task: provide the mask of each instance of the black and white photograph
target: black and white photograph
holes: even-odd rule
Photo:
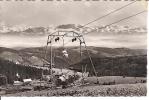
[[[0,0],[0,96],[3,97],[146,97],[147,95],[147,17],[148,13],[146,0]]]

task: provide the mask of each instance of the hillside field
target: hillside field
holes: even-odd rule
[[[139,83],[143,83],[143,80],[145,83],[147,79],[145,78],[147,77],[130,77],[116,76],[101,76],[103,77],[98,77],[99,83],[100,84],[105,84],[103,83],[107,84],[105,83],[116,82],[114,83],[112,84],[132,84]],[[95,77],[88,77],[86,78],[88,83],[96,83],[97,82],[97,78]]]
[[[96,85],[77,87],[73,87],[64,89],[50,90],[34,91],[22,92],[14,94],[9,94],[4,96],[77,96],[75,97],[82,96],[146,96],[147,92],[146,84],[142,83],[137,83],[139,84],[127,84],[111,85]]]
[[[89,84],[81,86],[77,85],[73,86],[70,86],[65,89],[46,88],[46,89],[40,91],[34,90],[33,89],[29,91],[29,90],[25,92],[21,92],[21,88],[25,88],[25,86],[16,87],[12,86],[7,87],[8,90],[5,92],[7,93],[0,96],[145,96],[147,92],[146,83],[146,78],[144,77],[131,77],[113,76],[106,76],[102,77],[98,77],[99,83],[100,84],[93,84],[97,82],[95,77],[89,77],[85,79],[87,79],[87,83],[89,83]],[[114,81],[116,82],[113,84],[110,83]],[[32,88],[35,86],[31,85],[30,88]]]

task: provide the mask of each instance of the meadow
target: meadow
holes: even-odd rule
[[[127,84],[111,85],[93,85],[77,87],[73,87],[64,89],[45,90],[39,91],[32,91],[22,92],[14,94],[9,94],[4,96],[32,96],[30,97],[37,96],[57,96],[55,97],[60,96],[77,96],[75,97],[82,96],[96,96],[94,97],[101,96],[146,96],[147,92],[146,84],[142,83],[137,83],[139,84]]]
[[[37,96],[77,96],[75,97],[82,96],[146,96],[147,92],[146,79],[145,77],[132,77],[114,76],[105,76],[103,77],[98,77],[99,83],[100,84],[93,84],[96,83],[96,77],[88,77],[86,81],[86,82],[90,84],[87,85],[77,86],[68,87],[64,89],[55,89],[49,88],[44,90],[38,91],[30,90],[32,91],[21,92],[10,94],[6,94],[1,96],[32,96],[30,97]],[[116,83],[113,83],[114,82]]]
[[[98,77],[99,83],[99,84],[103,84],[106,83],[104,84],[108,83],[112,83],[113,81],[113,84],[130,84],[141,83],[145,83],[146,81],[146,77],[132,77],[118,76],[105,76],[101,77]],[[97,82],[97,78],[95,77],[88,77],[86,78],[88,83],[96,83]]]

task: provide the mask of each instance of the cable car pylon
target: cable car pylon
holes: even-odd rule
[[[82,58],[82,46],[84,46],[87,52],[87,57],[88,55],[92,68],[93,66],[93,70],[97,79],[97,83],[98,83],[98,79],[96,70],[91,57],[89,51],[88,51],[86,43],[84,38],[82,34],[75,31],[70,31],[64,30],[66,31],[62,30],[62,31],[61,30],[57,31],[49,35],[48,35],[46,48],[45,49],[45,58],[44,58],[46,61],[47,57],[47,50],[49,45],[50,47],[50,66],[49,66],[51,78],[52,80],[53,73],[52,69],[54,65],[57,65],[52,63],[54,63],[52,59],[53,59],[53,44],[61,39],[63,40],[63,48],[64,46],[64,41],[65,41],[64,37],[68,37],[73,39],[72,40],[71,42],[75,42],[75,41],[79,40],[79,47],[80,51],[79,49],[80,55],[80,63],[83,59]],[[82,78],[84,78],[83,75],[83,70],[82,73]],[[83,65],[79,66],[82,68],[83,68]],[[64,54],[68,52],[67,51],[65,52],[64,53]],[[68,54],[67,55],[68,57]]]

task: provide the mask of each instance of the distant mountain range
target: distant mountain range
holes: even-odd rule
[[[113,34],[117,34],[115,33],[122,34],[135,34],[140,33],[138,34],[147,33],[147,31],[146,27],[136,27],[122,26],[114,25],[106,27],[102,26],[85,27],[82,27],[82,25],[69,24],[65,24],[65,25],[54,26],[46,27],[41,27],[21,26],[9,27],[2,25],[4,26],[0,26],[0,34],[8,34],[15,35],[13,34],[20,35],[44,35],[49,34],[58,30],[63,29],[70,29],[80,31],[82,33],[94,32],[95,34],[97,31],[98,35],[100,32],[100,34],[104,33],[105,35],[105,31],[108,35],[108,33]]]
[[[137,49],[117,48],[110,48],[92,47],[88,47],[88,49],[96,69],[98,76],[110,76],[110,75],[114,76],[116,75],[121,76],[125,75],[126,76],[146,76],[147,70],[147,51],[142,49]],[[17,69],[23,69],[20,71],[22,71],[27,69],[21,66],[28,66],[28,67],[32,66],[43,67],[43,63],[48,62],[50,65],[50,48],[48,48],[47,55],[47,59],[44,59],[45,48],[41,47],[31,48],[25,48],[18,50],[11,49],[2,47],[0,47],[0,68],[4,68],[8,67],[6,71],[11,70],[10,67],[16,66],[15,69],[17,66]],[[80,71],[81,73],[82,69],[82,65],[83,66],[83,70],[87,64],[87,66],[86,71],[90,73],[90,75],[94,75],[94,71],[89,58],[87,54],[87,52],[84,47],[82,53],[82,60],[80,60],[80,58],[79,47],[68,47],[67,49],[68,55],[69,53],[69,58],[64,58],[62,52],[63,48],[59,48],[55,47],[53,51],[53,57],[54,67],[59,68],[67,68],[73,70]],[[18,71],[13,70],[13,73],[15,73]],[[31,67],[34,68],[36,67]]]
[[[19,50],[10,49],[8,48],[0,47],[0,58],[14,62],[17,64],[30,65],[37,65],[42,66],[44,61],[45,63],[46,61],[50,63],[50,50],[48,47],[47,58],[45,62],[44,55],[45,57],[44,51],[45,53],[45,48],[40,47],[34,48],[27,48]],[[92,47],[88,47],[89,52],[91,55],[91,57],[95,58],[118,57],[135,56],[146,55],[147,51],[142,49],[136,49],[118,48],[110,48]],[[63,55],[62,52],[63,48],[54,48],[54,55],[55,55],[54,59],[57,64],[56,66],[63,66],[65,67],[72,64],[76,64],[76,63],[80,62],[80,58],[79,47],[68,47],[67,49],[69,56],[69,58],[67,59],[62,56]],[[87,53],[85,49],[86,48],[82,48],[83,52],[82,55],[82,59],[84,59],[88,58]]]

